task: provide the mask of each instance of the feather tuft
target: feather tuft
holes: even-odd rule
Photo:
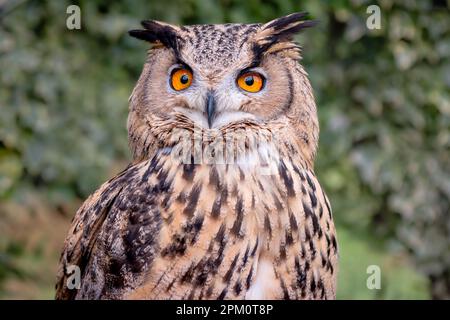
[[[265,54],[277,52],[284,50],[292,50],[297,53],[294,56],[300,57],[300,49],[298,45],[292,42],[294,35],[306,28],[312,27],[318,23],[314,20],[307,20],[308,13],[304,12],[300,12],[299,13],[295,13],[271,21],[263,25],[260,30],[254,35],[253,42],[254,40],[253,49],[255,60],[259,60]]]

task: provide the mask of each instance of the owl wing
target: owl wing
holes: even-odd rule
[[[58,269],[56,289],[56,299],[63,299],[86,298],[90,299],[107,298],[118,298],[126,289],[134,286],[143,272],[148,268],[152,261],[158,228],[160,221],[160,211],[156,199],[165,186],[151,177],[157,168],[154,162],[146,161],[139,164],[131,165],[115,177],[102,185],[98,190],[87,199],[77,212],[74,218],[65,242]]]

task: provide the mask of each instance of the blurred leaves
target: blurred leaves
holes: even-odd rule
[[[415,264],[431,282],[433,298],[450,298],[450,25],[448,1],[380,0],[382,27],[379,31],[366,29],[366,8],[374,2],[365,0],[335,1],[185,0],[147,1],[129,0],[117,2],[86,1],[8,1],[0,3],[0,200],[20,200],[24,190],[35,190],[55,205],[85,197],[110,175],[110,167],[129,158],[126,129],[127,100],[144,62],[147,45],[127,37],[126,31],[137,27],[140,20],[150,18],[181,24],[233,22],[262,22],[296,11],[308,11],[321,22],[317,27],[300,35],[298,39],[304,49],[304,64],[310,76],[317,99],[321,126],[320,148],[316,170],[331,199],[339,229],[342,253],[339,296],[345,298],[397,298],[426,297],[426,281],[409,268],[403,258],[398,261],[399,252],[408,253]],[[375,259],[385,268],[386,290],[376,294],[363,289],[366,264]],[[79,4],[82,14],[82,29],[71,31],[65,28],[66,9],[69,4]],[[358,281],[352,277],[356,273],[362,278]]]
[[[382,9],[382,29],[374,32],[361,26],[361,11],[366,7],[356,2],[351,2],[342,13],[342,8],[329,15],[328,32],[334,36],[327,44],[327,50],[320,50],[320,45],[310,50],[325,53],[320,57],[306,57],[306,64],[316,65],[314,72],[310,72],[317,95],[322,127],[319,160],[317,170],[330,195],[336,218],[347,226],[363,226],[369,231],[385,239],[392,239],[403,245],[412,256],[419,267],[432,281],[432,293],[435,298],[450,298],[450,153],[449,136],[450,132],[448,106],[450,102],[448,76],[450,64],[450,55],[447,49],[450,42],[450,24],[448,6],[443,2],[380,1]],[[336,176],[340,176],[343,182],[336,184]],[[314,81],[319,72],[320,81]],[[321,75],[333,75],[326,78]]]
[[[339,285],[337,299],[430,299],[427,288],[427,281],[409,268],[405,266],[405,261],[403,261],[408,259],[404,255],[397,253],[390,255],[385,255],[381,249],[382,246],[367,244],[372,244],[377,241],[369,235],[355,234],[354,230],[338,226],[339,234],[340,257],[339,274],[338,281]],[[366,283],[368,278],[372,273],[367,271],[368,266],[379,266],[381,273],[380,290],[368,290]]]

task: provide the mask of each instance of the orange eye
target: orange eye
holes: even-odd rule
[[[255,72],[246,72],[238,77],[237,82],[238,86],[242,89],[248,92],[254,93],[258,92],[263,89],[265,79],[262,75]]]
[[[193,76],[191,71],[187,69],[176,69],[172,72],[170,81],[171,85],[174,90],[179,91],[183,90],[187,88],[191,85]]]

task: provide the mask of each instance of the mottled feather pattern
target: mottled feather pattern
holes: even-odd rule
[[[153,44],[141,75],[129,99],[128,133],[133,159],[126,169],[104,184],[84,202],[75,216],[66,239],[59,267],[56,291],[57,299],[335,299],[338,251],[330,204],[314,173],[314,159],[317,151],[319,127],[313,93],[306,72],[299,63],[300,47],[292,41],[293,34],[312,25],[304,13],[297,13],[263,24],[237,24],[177,26],[152,20],[142,22],[144,30],[130,30],[130,35]],[[249,71],[262,73],[267,79],[263,90],[253,95],[236,88],[236,77]],[[192,88],[175,93],[168,83],[170,69],[188,66],[194,77]],[[74,265],[81,270],[81,288],[68,289],[69,270]],[[207,96],[215,98],[216,112],[213,121],[206,117]]]
[[[176,299],[243,299],[251,286],[258,266],[258,257],[263,256],[272,261],[275,275],[274,291],[266,293],[267,298],[305,299],[312,298],[333,298],[335,294],[334,276],[337,254],[334,231],[329,203],[312,171],[302,164],[301,155],[290,152],[288,146],[279,146],[281,158],[276,174],[261,176],[256,169],[244,171],[236,164],[207,165],[197,164],[184,164],[164,148],[151,159],[129,167],[117,177],[107,183],[81,207],[75,218],[72,236],[67,239],[63,263],[83,266],[82,288],[76,293],[76,298]],[[64,289],[65,277],[61,274],[59,295],[70,294],[70,290]]]

